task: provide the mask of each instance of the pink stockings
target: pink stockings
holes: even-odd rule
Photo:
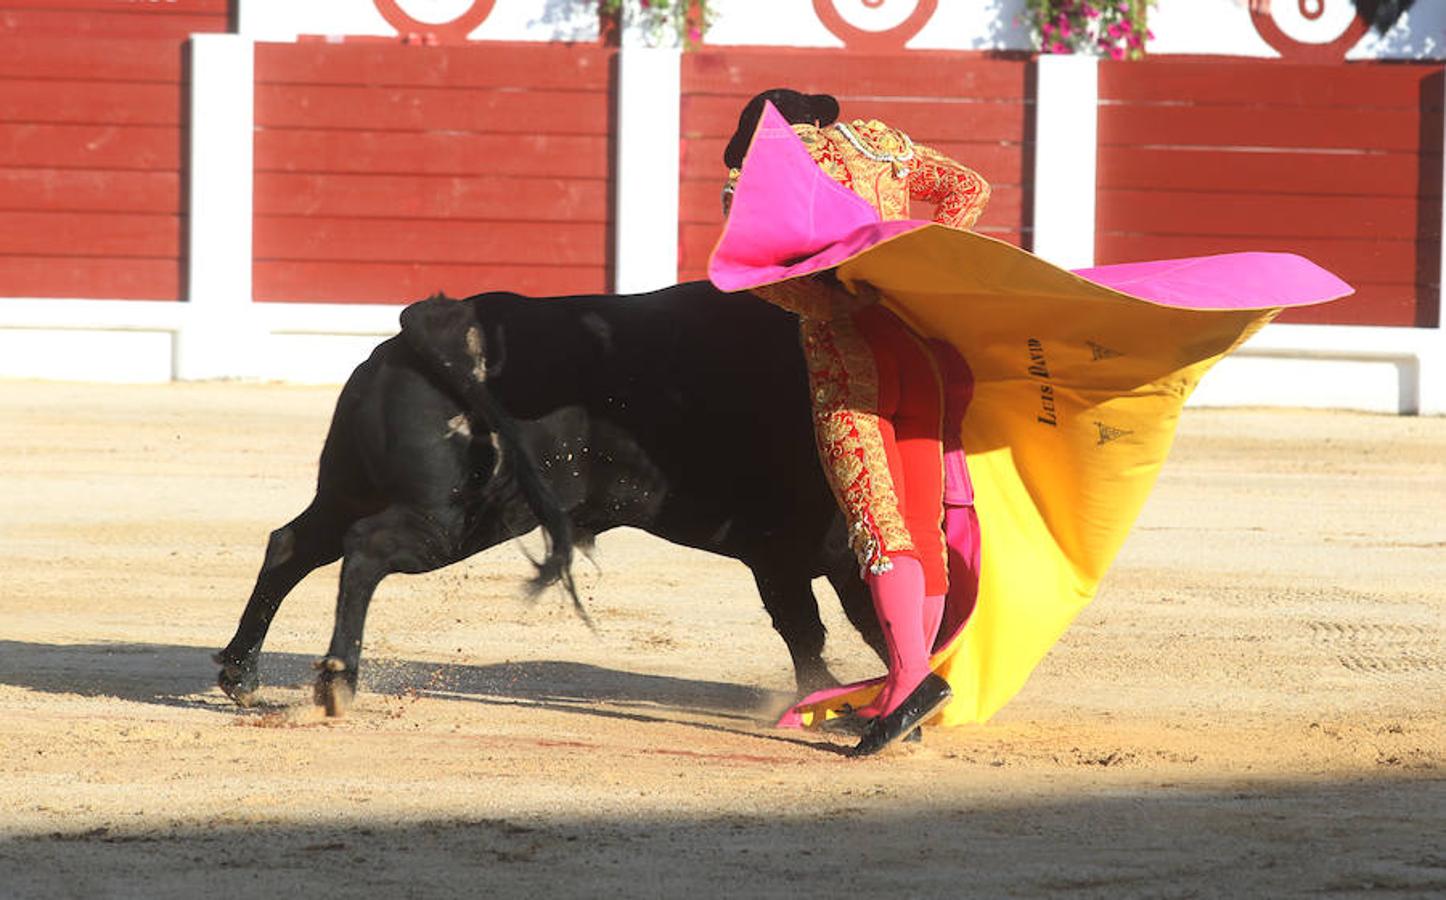
[[[866,579],[885,640],[888,654],[888,673],[878,695],[871,705],[860,710],[859,714],[865,716],[886,715],[899,705],[929,673],[930,640],[937,634],[939,617],[929,622],[931,608],[942,614],[944,597],[924,597],[924,569],[915,557],[899,554],[894,557],[892,569],[882,574],[868,574]]]
[[[947,506],[944,511],[944,529],[949,560],[949,594],[923,596],[923,573],[920,564],[910,556],[896,555],[893,569],[882,575],[868,575],[866,579],[889,652],[889,672],[874,702],[858,710],[861,716],[885,715],[899,705],[930,670],[929,658],[937,647],[941,629],[947,641],[963,627],[977,598],[980,546],[977,516],[972,506]]]

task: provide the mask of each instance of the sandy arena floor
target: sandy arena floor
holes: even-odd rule
[[[929,733],[924,744],[860,762],[841,757],[842,740],[770,729],[792,686],[788,661],[741,566],[626,531],[603,536],[596,564],[578,568],[600,633],[589,633],[554,592],[532,606],[518,597],[529,567],[517,547],[502,547],[438,574],[385,581],[371,612],[363,691],[350,718],[327,722],[309,707],[310,665],[329,640],[337,567],[315,572],[282,607],[263,660],[266,707],[243,712],[218,692],[209,654],[230,639],[270,533],[307,503],[335,389],[226,384],[120,387],[0,381],[0,897],[302,896],[360,888],[370,896],[992,896],[1443,895],[1446,878],[1446,420],[1282,411],[1189,411],[1159,487],[1099,596],[1012,703],[989,726]],[[825,592],[831,661],[842,676],[874,675],[878,667]]]

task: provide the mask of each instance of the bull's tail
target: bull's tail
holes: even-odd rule
[[[527,449],[518,422],[504,409],[486,385],[486,362],[482,352],[481,332],[469,305],[440,295],[410,305],[401,312],[401,333],[408,346],[463,400],[468,410],[485,421],[496,435],[500,451],[524,499],[544,530],[545,552],[542,561],[534,561],[538,571],[530,586],[533,595],[559,581],[569,596],[576,612],[590,628],[595,628],[578,595],[572,573],[574,542],[570,520]]]

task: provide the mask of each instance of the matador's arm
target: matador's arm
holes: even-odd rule
[[[926,146],[913,144],[915,158],[911,163],[908,185],[911,199],[932,203],[935,207],[933,221],[960,229],[972,228],[989,200],[991,189],[987,181],[975,171]]]

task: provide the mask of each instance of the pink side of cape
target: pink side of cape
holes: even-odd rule
[[[709,262],[709,279],[723,291],[738,291],[831,268],[887,239],[927,224],[913,221],[884,222],[870,204],[829,176],[816,164],[792,128],[771,103],[766,103],[743,166],[728,221]]]
[[[882,221],[872,205],[833,179],[818,166],[787,122],[771,104],[766,104],[740,175],[733,208],[709,263],[709,279],[723,291],[738,291],[835,267],[877,245],[917,229],[945,227],[920,220]],[[1313,304],[1344,296],[1353,290],[1345,282],[1301,256],[1285,253],[1249,252],[1078,269],[1075,274],[1097,284],[1161,305],[1193,309],[1258,309]]]

